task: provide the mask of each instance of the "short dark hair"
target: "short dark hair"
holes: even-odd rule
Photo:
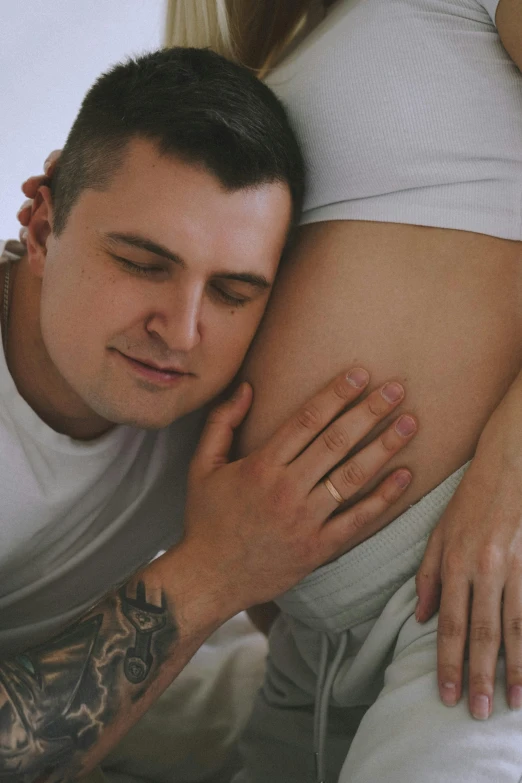
[[[270,89],[249,71],[208,50],[175,47],[146,54],[117,65],[98,79],[86,95],[58,162],[51,186],[54,209],[54,233],[58,235],[63,229],[71,209],[84,189],[102,190],[108,187],[112,176],[123,162],[126,148],[131,139],[141,137],[156,143],[160,153],[178,157],[190,163],[201,164],[230,191],[278,181],[288,184],[293,204],[293,225],[297,222],[302,206],[305,176],[303,159],[283,106]]]

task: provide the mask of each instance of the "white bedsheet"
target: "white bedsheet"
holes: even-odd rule
[[[104,762],[103,769],[109,783],[142,783],[147,780],[156,783],[228,783],[240,764],[236,749],[236,741],[248,718],[256,692],[263,678],[267,644],[265,638],[253,628],[245,613],[233,618],[208,639],[177,679]]]

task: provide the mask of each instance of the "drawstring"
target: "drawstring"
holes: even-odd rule
[[[319,665],[316,687],[314,718],[314,749],[316,776],[317,783],[322,783],[322,748],[320,748],[321,715],[320,708],[321,700],[327,669],[327,664],[329,648],[329,640],[327,634],[323,633],[321,636],[321,645]]]
[[[328,712],[330,696],[334,681],[341,665],[348,641],[348,632],[344,631],[340,638],[335,656],[329,669],[328,668],[329,639],[327,633],[323,633],[321,639],[321,648],[315,700],[314,725],[314,750],[316,769],[316,783],[325,783],[325,762],[324,755],[328,724]]]

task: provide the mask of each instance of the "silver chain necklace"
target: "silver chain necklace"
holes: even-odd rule
[[[10,278],[11,264],[9,263],[6,268],[4,279],[2,311],[2,340],[5,355],[7,351],[7,342],[9,322],[9,312],[10,304],[9,300],[10,290]]]

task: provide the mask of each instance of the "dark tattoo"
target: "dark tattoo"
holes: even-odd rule
[[[177,637],[177,628],[163,592],[159,606],[147,601],[145,582],[139,581],[133,596],[128,586],[99,605],[99,612],[70,627],[50,641],[13,658],[0,661],[0,783],[35,783],[46,780],[72,779],[82,767],[78,755],[93,747],[105,729],[118,713],[124,699],[139,700],[171,652]]]
[[[82,685],[103,617],[98,615],[72,628],[45,646],[37,647],[25,654],[3,663],[0,668],[0,697],[1,779],[30,780],[42,771],[42,763],[46,767],[57,766],[81,740],[82,731],[87,729],[91,718],[78,702],[81,698]]]
[[[122,610],[125,616],[136,630],[135,646],[127,650],[124,663],[124,671],[128,680],[135,684],[143,682],[151,670],[153,659],[151,652],[152,635],[165,627],[167,618],[166,613],[166,600],[163,593],[160,607],[147,603],[144,583],[140,581],[137,585],[137,595],[135,599],[129,598],[124,587],[120,592]]]

